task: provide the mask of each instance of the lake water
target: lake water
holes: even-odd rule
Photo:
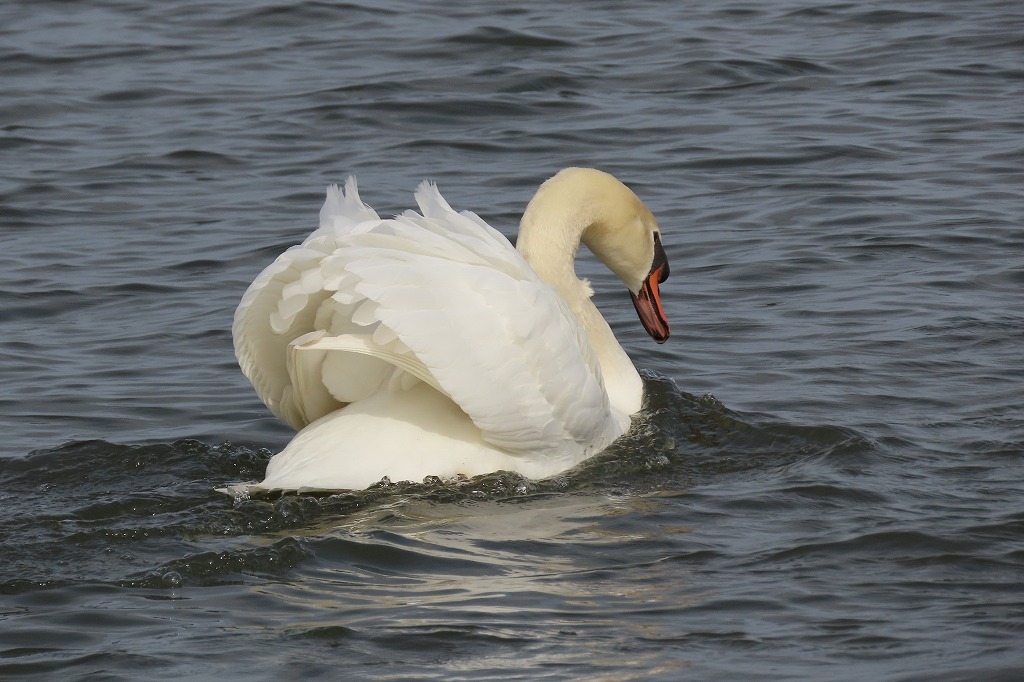
[[[738,2],[254,2],[110,0],[81,4],[46,0],[0,7],[0,677],[77,680],[197,679],[528,680],[1018,680],[1024,671],[1024,10],[1015,0],[862,3]],[[647,339],[621,287],[590,259],[579,265],[627,351],[647,374],[648,404],[633,430],[605,454],[556,480],[536,482],[501,473],[466,482],[385,485],[361,492],[234,501],[213,488],[260,478],[267,460],[292,434],[261,405],[232,358],[230,316],[245,287],[268,262],[315,227],[325,185],[357,174],[364,199],[385,215],[409,208],[418,181],[435,179],[453,206],[475,211],[510,237],[535,186],[561,167],[600,166],[631,185],[659,218],[673,273],[662,289],[674,336],[662,347]]]

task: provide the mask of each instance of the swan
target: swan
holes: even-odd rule
[[[280,256],[253,281],[238,305],[231,330],[239,366],[269,409],[299,432],[270,462],[262,483],[232,486],[229,493],[362,489],[383,479],[420,481],[428,476],[451,477],[509,470],[537,480],[552,476],[603,450],[627,430],[643,399],[643,381],[593,302],[591,285],[574,274],[574,258],[581,242],[627,286],[643,327],[660,344],[670,333],[658,290],[670,273],[656,220],[639,198],[618,179],[597,169],[565,168],[542,184],[522,215],[516,247],[474,213],[453,211],[434,184],[424,181],[414,193],[420,210],[383,220],[360,200],[355,179],[328,189],[317,230]]]

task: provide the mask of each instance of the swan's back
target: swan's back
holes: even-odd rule
[[[400,392],[425,383],[449,397],[474,422],[485,442],[510,454],[577,461],[606,447],[628,427],[628,415],[617,414],[610,406],[597,359],[578,320],[552,288],[542,282],[506,239],[472,213],[455,213],[432,184],[423,183],[415,194],[420,209],[385,221],[360,201],[354,179],[342,189],[331,187],[320,215],[320,227],[301,244],[286,251],[254,280],[236,311],[233,327],[235,350],[242,368],[269,409],[297,429],[345,406],[384,392]]]

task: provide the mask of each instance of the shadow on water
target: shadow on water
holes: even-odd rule
[[[211,446],[192,439],[153,445],[121,445],[98,440],[76,442],[0,462],[0,488],[5,502],[0,508],[0,548],[5,559],[0,572],[0,595],[87,582],[126,587],[172,588],[184,585],[204,586],[281,579],[313,554],[303,537],[347,527],[359,513],[419,505],[512,504],[559,496],[677,494],[726,476],[762,476],[802,460],[873,449],[869,442],[849,430],[828,426],[800,426],[731,411],[712,396],[697,397],[680,391],[668,377],[647,373],[647,404],[630,431],[606,451],[564,475],[536,482],[505,471],[461,480],[429,479],[421,483],[383,481],[365,490],[315,495],[269,495],[237,500],[214,490],[230,483],[261,478],[272,452],[227,443]]]

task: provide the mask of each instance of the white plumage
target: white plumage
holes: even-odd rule
[[[320,227],[301,244],[287,250],[255,279],[237,308],[232,331],[239,364],[268,408],[300,432],[270,463],[265,481],[249,488],[290,490],[363,488],[387,476],[394,480],[420,480],[426,476],[476,475],[504,468],[537,478],[553,475],[604,449],[629,427],[629,415],[639,409],[643,383],[598,313],[601,329],[588,329],[596,312],[586,293],[559,291],[559,282],[546,282],[502,235],[472,213],[453,211],[432,183],[422,183],[415,194],[420,210],[384,220],[360,201],[354,178],[342,190],[332,185],[320,215]],[[537,211],[540,191],[523,219],[523,228],[536,221],[535,233],[549,231],[552,209]],[[548,182],[574,185],[596,173],[634,195],[609,175],[585,169],[569,169]],[[566,259],[569,271],[584,225]],[[640,233],[658,230],[651,217]],[[608,374],[618,394],[608,394]]]

